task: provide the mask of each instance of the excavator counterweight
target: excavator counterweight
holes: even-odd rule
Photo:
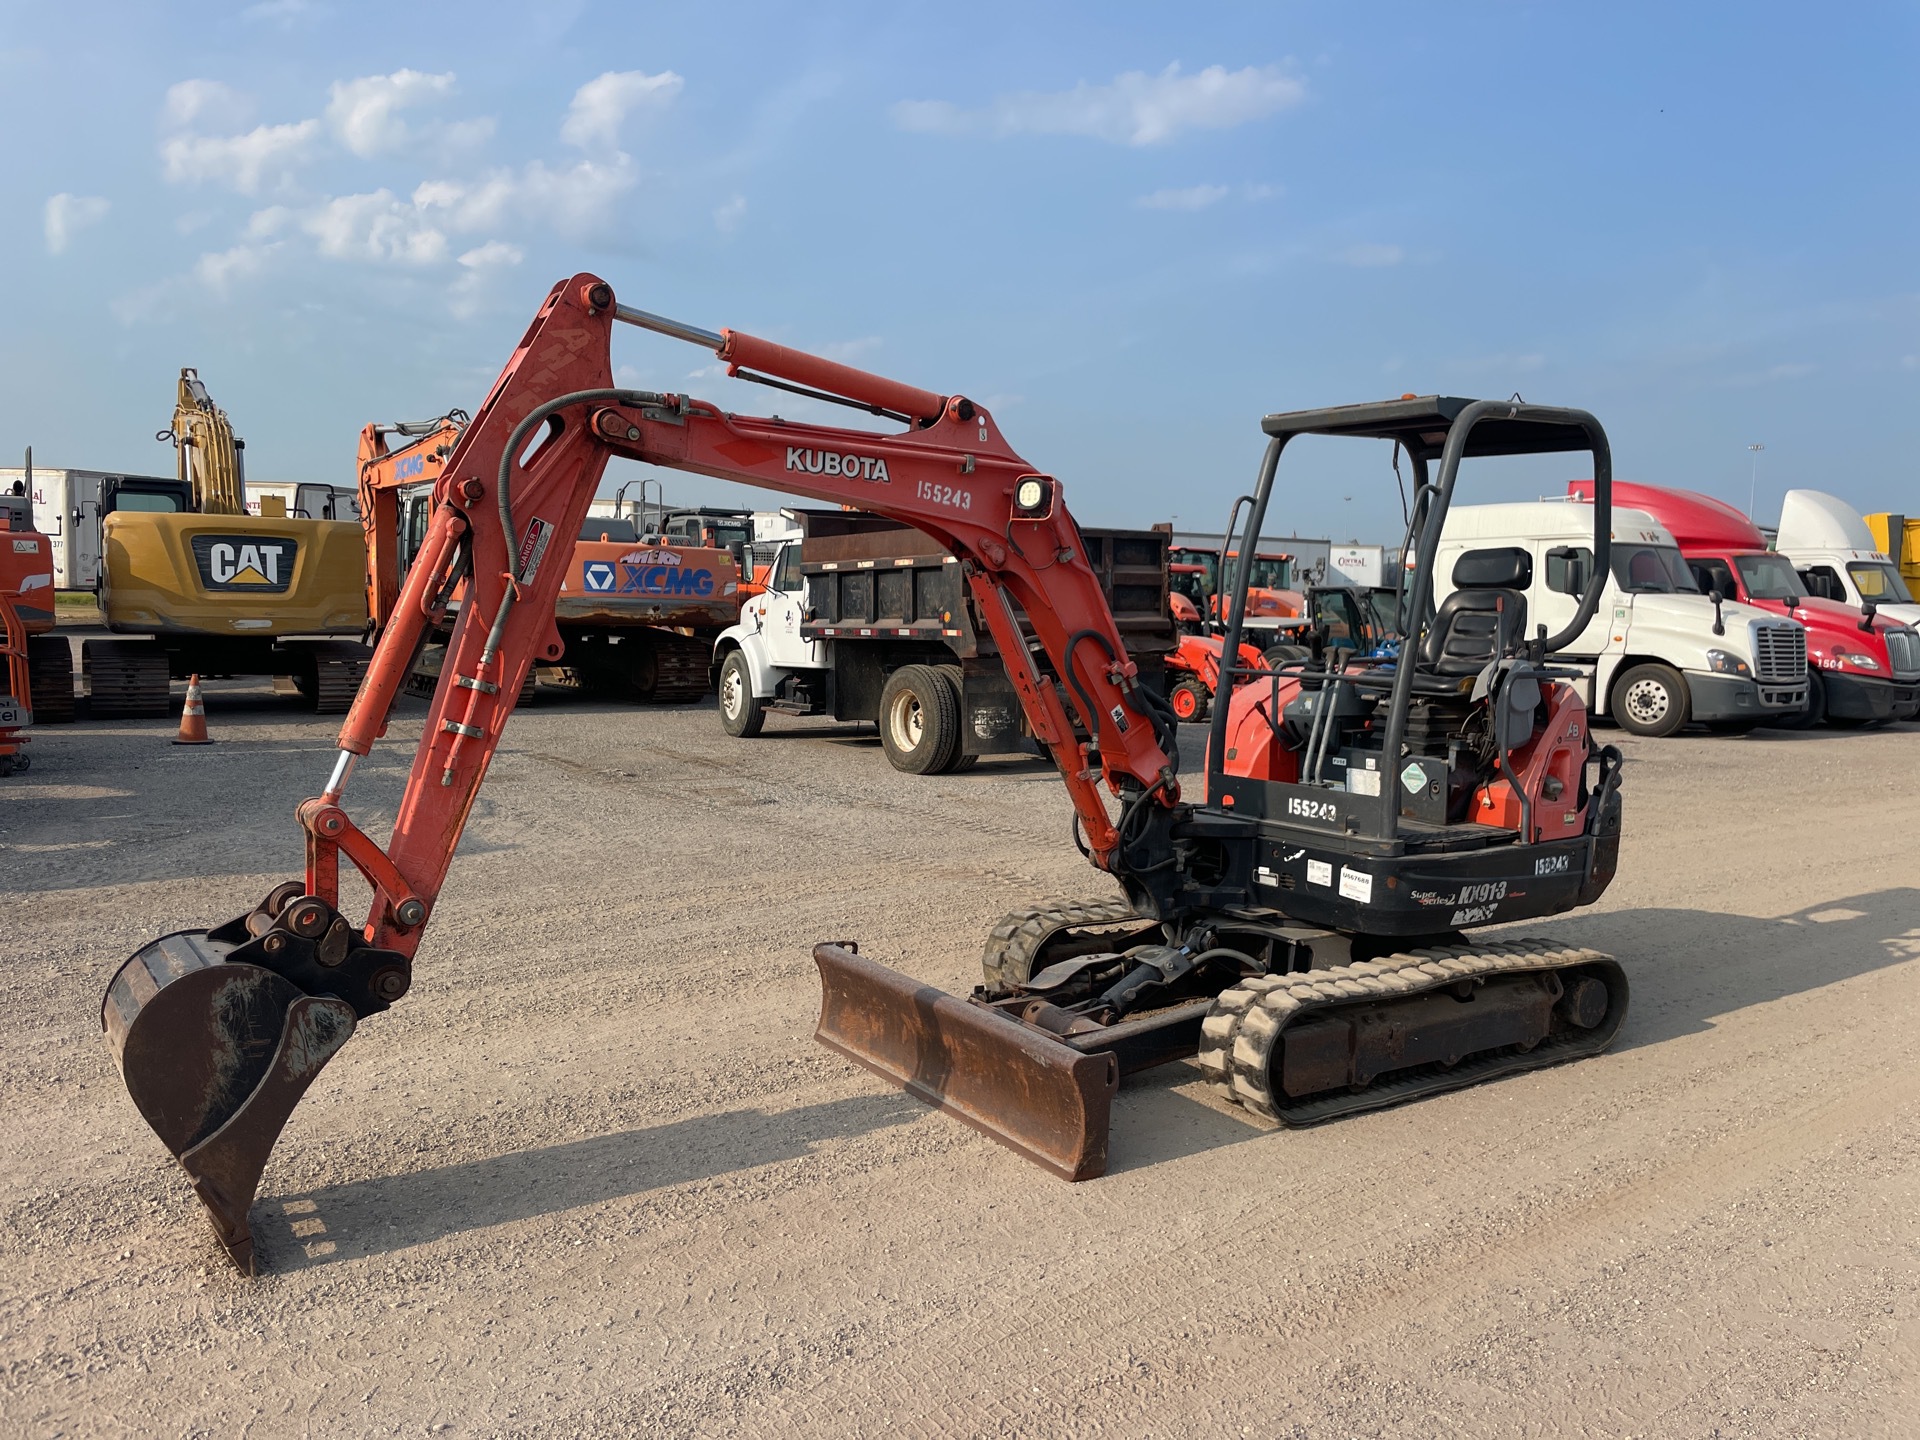
[[[236,1264],[253,1263],[247,1210],[279,1129],[321,1067],[365,1021],[401,998],[465,823],[529,669],[563,653],[554,611],[572,546],[608,459],[615,455],[866,510],[914,526],[954,556],[1036,739],[1053,760],[1074,808],[1074,841],[1120,896],[1012,914],[988,938],[984,984],[966,998],[946,995],[834,941],[814,951],[823,986],[819,1041],[1071,1181],[1104,1172],[1110,1104],[1123,1075],[1190,1056],[1232,1102],[1284,1124],[1308,1124],[1604,1049],[1626,1014],[1626,980],[1610,957],[1545,940],[1474,942],[1466,930],[1548,916],[1596,901],[1613,878],[1621,836],[1620,754],[1591,740],[1580,695],[1551,657],[1592,620],[1609,569],[1611,465],[1604,431],[1585,411],[1434,396],[1266,417],[1267,450],[1238,553],[1256,553],[1282,449],[1298,434],[1359,436],[1396,444],[1413,466],[1403,645],[1363,656],[1315,632],[1301,659],[1241,664],[1249,567],[1236,567],[1200,798],[1183,795],[1174,709],[1140,678],[1059,482],[1016,454],[984,408],[731,331],[711,332],[617,304],[606,282],[584,274],[556,285],[434,480],[432,512],[341,735],[326,788],[299,807],[306,871],[226,926],[162,937],[119,968],[103,1003],[103,1023],[139,1109],[186,1170]],[[1445,601],[1433,606],[1436,546],[1463,458],[1584,450],[1595,478],[1591,578],[1559,633],[1526,623],[1527,552],[1483,549],[1459,557]],[[614,385],[609,336],[620,322],[709,347],[736,373],[892,420],[899,431],[841,429],[730,413],[702,400]],[[445,631],[447,649],[391,837],[384,848],[359,829],[343,804],[355,763],[375,746],[425,637]],[[364,922],[338,913],[342,854],[373,890]]]

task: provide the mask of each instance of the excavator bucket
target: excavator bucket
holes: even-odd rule
[[[197,930],[168,935],[142,947],[117,971],[102,1001],[102,1023],[131,1097],[160,1140],[181,1164],[209,1214],[220,1242],[242,1273],[253,1273],[253,1241],[247,1216],[268,1156],[288,1117],[319,1071],[354,1032],[355,1011],[334,997],[306,995],[274,971],[224,958],[236,947]]]
[[[1102,1176],[1107,1166],[1110,1106],[1119,1081],[1119,1062],[1112,1052],[1082,1053],[995,1011],[968,1003],[860,956],[850,943],[819,944],[813,952],[822,981],[822,1008],[816,1040],[1071,1182]]]

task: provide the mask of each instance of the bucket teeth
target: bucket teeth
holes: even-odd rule
[[[1106,1172],[1110,1107],[1118,1087],[1119,1065],[1112,1052],[1082,1053],[993,1010],[970,1004],[860,956],[849,947],[823,943],[813,952],[822,980],[822,1009],[816,1040],[1069,1181],[1094,1178]]]
[[[116,972],[102,1003],[102,1022],[131,1097],[155,1133],[181,1164],[212,1220],[216,1234],[238,1269],[252,1274],[254,1248],[247,1216],[265,1164],[288,1117],[322,1067],[352,1034],[356,1024],[353,1007],[335,997],[306,995],[273,971],[223,958],[235,947],[198,932],[182,932],[144,946]]]

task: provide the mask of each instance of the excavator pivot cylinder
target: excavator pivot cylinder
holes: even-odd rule
[[[846,944],[820,944],[813,951],[822,981],[822,1008],[816,1040],[1071,1182],[1098,1177],[1106,1172],[1110,1107],[1119,1082],[1119,1064],[1113,1052],[1082,1053],[995,1011],[968,1003],[862,957]]]
[[[118,969],[102,1001],[102,1024],[130,1094],[148,1124],[185,1170],[232,1262],[244,1273],[253,1273],[253,1244],[248,1215],[265,1163],[288,1117],[322,1067],[354,1032],[354,1007],[329,995],[308,995],[275,971],[225,958],[237,947],[199,930],[169,934],[141,948]]]

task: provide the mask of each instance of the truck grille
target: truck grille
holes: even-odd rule
[[[1896,677],[1903,679],[1920,677],[1920,637],[1912,628],[1901,628],[1884,632],[1892,670]]]
[[[1798,624],[1758,623],[1754,625],[1754,648],[1756,664],[1756,681],[1771,684],[1793,684],[1805,682],[1808,676],[1806,630]]]

